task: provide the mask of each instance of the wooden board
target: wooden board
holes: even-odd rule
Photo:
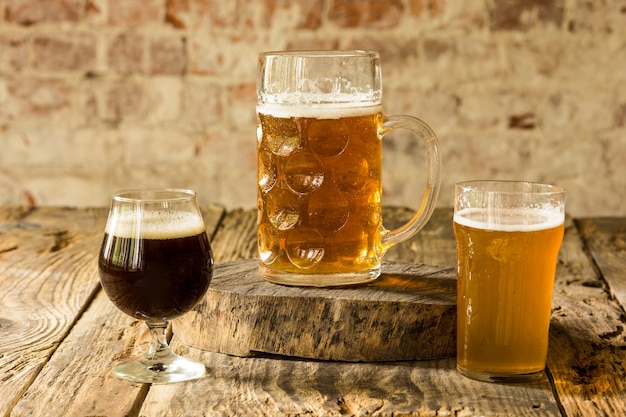
[[[277,285],[265,281],[258,272],[258,261],[251,259],[216,265],[214,277],[206,297],[194,310],[174,322],[174,332],[185,344],[197,348],[239,356],[255,356],[258,352],[304,358],[349,361],[385,361],[427,359],[451,357],[455,351],[456,311],[456,281],[454,269],[394,262],[383,263],[383,274],[376,281],[362,286],[335,288],[305,288]]]
[[[603,278],[607,281],[614,296],[620,303],[625,310],[626,308],[626,279],[624,279],[626,268],[626,222],[624,218],[604,217],[605,218],[585,219],[579,219],[576,222],[595,262],[602,272]]]
[[[5,307],[0,314],[0,416],[136,416],[149,387],[117,379],[110,372],[115,363],[143,353],[148,345],[148,333],[144,324],[124,314],[114,307],[100,288],[97,269],[97,259],[107,215],[107,208],[90,209],[45,208],[0,208],[0,242],[14,242],[0,253],[0,304]],[[202,210],[208,233],[212,235],[224,213],[224,208],[210,205]]]

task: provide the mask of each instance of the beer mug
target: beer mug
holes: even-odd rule
[[[380,58],[377,52],[355,51],[289,51],[261,53],[259,57],[257,88],[259,126],[257,131],[258,195],[258,249],[261,275],[270,282],[288,285],[325,287],[364,283],[375,279],[381,274],[381,258],[390,247],[411,237],[422,228],[431,216],[439,190],[441,165],[437,137],[428,125],[416,118],[408,116],[385,116],[381,110],[382,89]],[[426,185],[418,210],[409,222],[391,232],[383,227],[381,198],[382,190],[382,137],[395,129],[408,129],[423,141],[428,163],[425,171]]]
[[[461,374],[477,380],[497,382],[522,382],[541,378],[546,364],[552,292],[559,251],[564,234],[565,190],[556,185],[511,181],[471,181],[457,184],[455,190],[454,227],[458,258],[457,303],[457,368]]]

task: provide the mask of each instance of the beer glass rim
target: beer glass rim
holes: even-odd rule
[[[264,57],[279,56],[306,57],[316,58],[319,57],[364,57],[377,58],[379,57],[379,53],[375,51],[357,50],[287,50],[281,51],[275,50],[277,51],[268,51],[260,53],[260,56]]]
[[[162,202],[166,201],[170,202],[181,201],[186,201],[195,199],[197,195],[195,191],[189,189],[179,188],[148,188],[144,189],[127,189],[116,191],[112,196],[113,201],[122,203],[124,202],[128,203],[130,202],[134,203],[138,202],[145,203]]]
[[[552,195],[565,194],[566,191],[564,187],[553,184],[529,181],[507,180],[472,180],[459,182],[455,184],[457,190],[466,192],[475,191],[488,193],[507,194],[513,195],[520,194],[547,195]]]

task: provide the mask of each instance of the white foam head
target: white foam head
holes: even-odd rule
[[[162,239],[168,239],[195,236],[205,231],[205,226],[201,216],[196,213],[181,211],[154,210],[154,211],[129,212],[123,213],[118,211],[111,213],[107,222],[105,230],[107,234],[125,238]]]
[[[282,118],[299,117],[304,117],[322,119],[337,119],[345,117],[350,117],[372,115],[382,111],[382,104],[371,103],[360,105],[356,103],[333,103],[331,104],[263,104],[257,106],[257,112],[261,114]]]
[[[564,215],[563,211],[557,208],[551,206],[546,208],[507,208],[490,209],[482,208],[467,208],[454,213],[454,222],[458,224],[474,228],[495,231],[521,231],[526,232],[543,230],[553,228],[563,224],[564,220]]]

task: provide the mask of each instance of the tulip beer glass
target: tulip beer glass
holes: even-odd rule
[[[100,282],[108,297],[119,310],[136,319],[145,321],[150,330],[152,341],[148,350],[143,356],[116,365],[112,372],[120,378],[142,383],[169,383],[199,378],[205,375],[205,366],[178,356],[171,352],[166,341],[166,329],[170,320],[187,312],[202,299],[212,278],[213,257],[194,191],[171,189],[158,190],[119,191],[113,196],[99,257]]]
[[[552,293],[558,254],[564,233],[564,189],[558,186],[525,182],[488,181],[458,183],[455,190],[454,227],[458,259],[457,304],[457,369],[465,376],[486,381],[530,381],[541,377],[546,364]]]
[[[259,126],[257,147],[258,167],[258,245],[261,274],[269,281],[282,284],[322,287],[355,284],[371,281],[380,275],[382,256],[388,248],[411,237],[421,229],[431,216],[439,189],[441,163],[439,157],[437,137],[425,123],[411,116],[385,116],[381,111],[382,88],[379,53],[358,51],[263,52],[259,57],[257,88]],[[408,129],[423,141],[428,159],[426,188],[419,210],[407,224],[393,231],[384,230],[382,222],[381,197],[382,136],[395,129]]]

